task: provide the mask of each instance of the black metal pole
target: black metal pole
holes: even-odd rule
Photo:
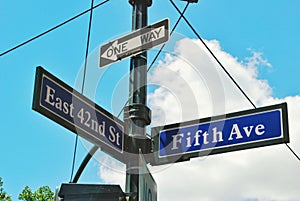
[[[129,95],[129,105],[133,105],[137,104],[146,105],[147,91],[147,86],[146,88],[147,80],[147,52],[145,52],[131,58],[130,63],[130,72]],[[147,26],[147,6],[146,2],[149,0],[135,0],[133,5],[132,24],[132,29],[133,31]],[[145,137],[145,128],[146,122],[142,119],[135,119],[131,127],[132,131],[130,132],[136,137]]]
[[[130,157],[128,158],[126,174],[126,193],[133,194],[136,196],[130,196],[130,201],[134,201],[138,200],[139,184],[139,154],[140,150],[146,150],[146,131],[145,127],[150,123],[150,110],[146,107],[147,91],[147,52],[144,52],[131,58],[130,63],[129,97],[129,105],[125,107],[124,114],[124,120],[127,126],[126,131],[129,137],[127,147]],[[151,6],[152,0],[129,0],[129,3],[133,6],[132,21],[132,31],[137,30],[147,26],[147,21],[148,15],[147,11],[149,6]]]

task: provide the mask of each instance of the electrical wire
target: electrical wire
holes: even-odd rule
[[[84,90],[86,74],[87,61],[89,46],[90,40],[90,36],[92,20],[92,14],[93,10],[106,3],[111,0],[106,0],[94,6],[94,0],[92,0],[91,6],[90,9],[88,9],[65,21],[41,33],[33,37],[28,40],[21,43],[5,51],[0,54],[0,57],[9,53],[33,41],[47,34],[72,21],[89,12],[90,12],[89,26],[88,31],[88,36],[86,50],[84,66],[84,70],[83,81],[81,90],[81,94],[83,94]],[[74,150],[71,173],[70,182],[72,182],[73,175],[74,171],[76,155],[77,151],[78,138],[78,134],[76,134],[75,144],[74,146]],[[93,151],[98,149],[98,147],[93,147],[89,153],[90,155],[94,155]],[[78,176],[78,171],[73,181],[77,181],[79,177]]]
[[[170,0],[171,3],[180,15],[182,15],[182,17],[194,33],[206,48],[217,62],[224,71],[236,86],[244,96],[251,104],[254,108],[258,108],[256,106],[247,95],[245,92],[239,85],[226,69],[223,65],[211,50],[206,44],[203,39],[202,39],[198,33],[187,19],[182,13],[173,1],[174,0]],[[286,145],[295,157],[300,161],[300,158],[292,148],[286,143],[285,143]]]
[[[79,14],[51,28],[35,36],[24,42],[17,45],[16,46],[9,49],[0,54],[0,57],[21,47],[43,36],[44,35],[48,34],[48,33],[53,31],[62,26],[72,21],[98,7],[108,2],[110,0],[106,0],[102,2],[91,8],[86,10]]]
[[[84,71],[82,83],[81,94],[85,93],[84,92],[85,81],[86,77],[87,65],[87,61],[89,50],[90,39],[91,29],[92,23],[93,9],[91,9],[90,14],[89,23],[88,30],[88,34],[86,48],[85,56],[84,67]],[[91,8],[93,8],[94,2],[94,0],[92,0],[91,4]]]
[[[92,148],[85,157],[77,171],[72,181],[72,183],[77,183],[77,182],[79,179],[84,169],[92,157],[99,148],[98,146],[94,145]]]
[[[88,30],[87,38],[86,49],[84,63],[83,79],[82,82],[81,92],[82,96],[84,92],[85,80],[86,78],[87,64],[90,40],[91,30],[92,23],[93,9],[92,9],[94,6],[94,0],[91,0],[91,5],[90,14]],[[78,139],[79,137],[77,133],[76,135],[74,149],[72,165],[70,180],[70,184],[72,181],[75,165],[76,157],[78,143]]]
[[[286,143],[285,143],[289,150],[293,153],[296,158],[300,161],[300,158],[290,146]]]
[[[194,33],[202,43],[205,47],[210,53],[220,66],[229,77],[236,86],[244,96],[250,102],[255,109],[256,107],[255,105],[247,95],[245,92],[239,85],[226,69],[223,65],[211,50],[206,44],[204,41],[197,32],[194,28],[186,18],[185,16],[182,16],[185,21],[192,30]],[[181,14],[180,10],[179,9],[173,1],[174,0],[170,0],[170,1],[177,11]]]
[[[177,26],[181,20],[190,3],[188,2],[185,7],[183,11],[181,12],[179,13],[181,13],[180,16],[172,29],[170,33],[170,37],[171,37]],[[158,52],[152,61],[150,65],[147,70],[148,73],[149,71],[153,66],[155,62],[161,53],[165,46],[165,44],[163,44]]]
[[[77,149],[78,139],[78,137],[79,139],[78,134],[76,134],[74,148],[73,154],[72,165],[71,172],[70,181],[69,183],[73,182],[72,181],[74,170],[75,166],[75,162],[77,153]]]

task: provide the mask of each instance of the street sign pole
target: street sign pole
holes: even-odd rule
[[[126,146],[127,151],[131,153],[128,161],[126,165],[126,184],[125,191],[130,194],[134,194],[134,196],[130,196],[130,201],[134,201],[138,200],[139,184],[139,152],[147,149],[146,140],[146,125],[150,124],[150,110],[146,107],[147,89],[147,53],[146,51],[138,55],[132,57],[130,61],[129,96],[129,104],[124,110],[125,132],[129,135],[128,142]],[[143,28],[143,27],[147,26],[147,19],[148,15],[147,11],[148,7],[152,5],[152,0],[129,0],[129,3],[133,6],[132,21],[132,31]]]

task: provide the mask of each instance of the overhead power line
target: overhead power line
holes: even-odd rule
[[[206,44],[203,39],[202,39],[198,33],[194,28],[189,21],[179,9],[173,1],[174,0],[170,0],[171,3],[177,11],[180,14],[187,24],[198,38],[206,48],[219,65],[224,71],[236,86],[244,96],[251,104],[254,108],[258,108],[256,106],[247,95],[245,92],[239,85],[235,80],[230,74],[220,61],[215,55],[212,51]],[[295,157],[300,161],[300,158],[292,148],[286,143],[285,143],[286,145]]]
[[[289,150],[293,153],[296,158],[300,161],[300,158],[290,146],[286,143],[285,143]]]
[[[90,151],[88,153],[82,162],[72,181],[72,183],[77,183],[77,182],[79,179],[84,169],[92,157],[96,152],[99,148],[98,146],[94,145]]]
[[[82,83],[81,92],[82,96],[84,93],[84,89],[86,77],[87,65],[87,61],[89,50],[90,38],[91,32],[92,20],[93,14],[94,0],[91,0],[91,5],[89,22],[87,38],[86,49],[84,61],[84,66]],[[76,158],[77,149],[78,143],[78,139],[79,137],[77,133],[76,135],[74,149],[72,165],[71,173],[70,182],[72,182]],[[95,148],[91,150],[86,158],[87,161],[88,159],[88,157],[92,150],[95,150],[95,153],[97,149]],[[73,181],[78,180],[77,178],[73,178],[75,179]],[[77,174],[76,175],[77,177]]]
[[[106,0],[102,2],[91,8],[86,10],[79,14],[51,28],[33,37],[28,40],[17,45],[16,46],[9,49],[0,54],[0,57],[19,48],[47,34],[64,25],[74,20],[83,15],[100,6],[108,2],[110,0]]]
[[[170,37],[171,37],[177,26],[181,20],[188,7],[190,2],[188,2],[185,7],[183,11],[181,12],[179,13],[181,13],[180,16],[172,29],[170,33]],[[149,71],[153,66],[155,62],[158,58],[165,46],[165,44],[163,44],[158,52],[151,63],[147,70],[148,73]]]
[[[254,104],[245,92],[239,85],[235,80],[230,74],[227,70],[215,55],[200,36],[198,33],[187,19],[184,15],[182,16],[185,21],[192,30],[194,33],[202,43],[209,52],[220,66],[229,77],[236,86],[244,96],[250,102],[254,108],[256,108],[255,104]],[[170,0],[170,1],[176,10],[181,14],[181,11],[179,9],[173,1],[174,0]]]

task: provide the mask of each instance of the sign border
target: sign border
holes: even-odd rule
[[[53,75],[40,66],[36,67],[36,73],[33,98],[32,109],[40,113],[71,131],[79,135],[90,142],[95,144],[102,150],[118,160],[123,161],[123,156],[125,140],[124,123],[119,119],[86,97],[81,94],[77,91]],[[92,107],[94,106],[95,110],[106,116],[117,124],[121,129],[123,131],[122,136],[122,149],[121,151],[114,147],[107,144],[107,143],[96,138],[91,134],[89,132],[70,122],[54,112],[44,107],[41,103],[42,87],[43,81],[43,77],[46,77],[76,97],[89,106]],[[80,130],[80,132],[77,131]]]
[[[154,139],[154,161],[151,162],[151,165],[160,165],[172,163],[185,161],[189,160],[194,157],[204,156],[217,154],[248,149],[278,144],[285,143],[289,143],[288,117],[287,108],[287,103],[282,103],[280,104],[274,105],[253,109],[237,112],[211,117],[195,120],[178,123],[162,126],[152,128],[151,131],[152,138]],[[218,147],[210,149],[184,153],[176,154],[169,156],[159,156],[160,136],[160,132],[172,129],[180,128],[217,121],[231,119],[235,117],[244,116],[253,114],[257,114],[269,111],[273,111],[276,110],[280,110],[281,115],[282,129],[281,137],[273,139],[268,140],[251,142],[233,145],[229,147]]]

